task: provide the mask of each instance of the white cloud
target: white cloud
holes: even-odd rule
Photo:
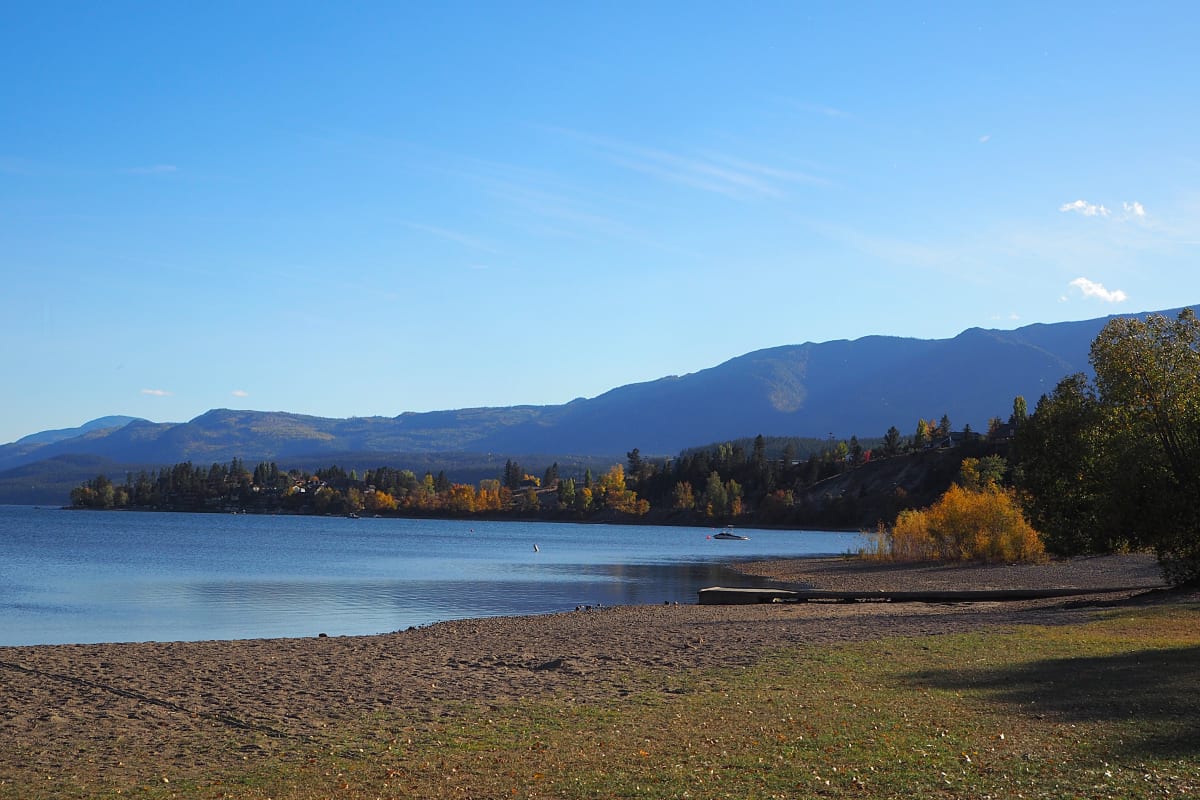
[[[1146,218],[1146,212],[1144,207],[1140,202],[1134,201],[1132,202],[1124,202],[1123,207],[1126,215],[1138,218]]]
[[[986,134],[981,136],[980,136],[978,141],[981,143],[987,143],[991,138],[991,134]]]
[[[158,397],[165,397],[172,396],[173,392],[160,389],[150,389],[144,388],[139,391],[143,395]]]
[[[231,392],[232,396],[240,398],[244,398],[249,396],[249,393],[247,391],[240,389],[236,389]]]
[[[1108,290],[1103,284],[1081,277],[1070,282],[1070,286],[1078,288],[1082,293],[1084,297],[1094,297],[1105,302],[1114,303],[1124,302],[1128,297],[1123,290]]]
[[[1059,209],[1062,212],[1075,212],[1088,217],[1101,216],[1106,217],[1110,215],[1111,211],[1102,205],[1090,203],[1081,199],[1073,202],[1063,204]]]

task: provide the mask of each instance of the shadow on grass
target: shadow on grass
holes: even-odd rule
[[[1122,727],[1115,748],[1128,755],[1167,757],[1186,757],[1200,754],[1200,646],[1186,648],[1150,649],[1107,656],[1048,659],[1000,669],[933,670],[909,675],[910,679],[926,687],[958,691],[979,691],[990,699],[1015,706],[1018,714],[1080,723],[1120,723]]]

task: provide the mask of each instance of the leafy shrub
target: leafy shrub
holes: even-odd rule
[[[1010,562],[1042,560],[1045,553],[1041,537],[1026,521],[1011,491],[989,483],[981,488],[969,489],[955,484],[929,509],[901,511],[891,531],[880,528],[863,553],[866,557],[910,561],[960,561],[973,560]]]

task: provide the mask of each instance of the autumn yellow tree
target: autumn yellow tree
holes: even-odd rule
[[[476,509],[477,494],[473,486],[467,484],[455,483],[450,486],[443,506],[452,513],[461,514],[474,513]]]
[[[637,493],[627,488],[624,470],[622,464],[616,464],[601,477],[599,486],[605,506],[613,510],[623,513],[639,515],[647,513],[649,509],[648,501],[638,499]]]
[[[475,511],[479,512],[486,511],[497,511],[503,508],[501,496],[501,482],[493,478],[480,481],[475,500]]]
[[[396,510],[398,504],[395,498],[387,492],[376,490],[369,490],[363,494],[366,510],[373,512],[392,511]]]
[[[688,510],[694,509],[695,505],[694,491],[690,483],[686,481],[676,483],[673,493],[673,506],[675,509]]]

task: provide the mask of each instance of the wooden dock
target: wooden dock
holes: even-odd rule
[[[699,590],[699,604],[720,605],[743,605],[747,604],[823,602],[829,603],[886,602],[960,603],[965,602],[1003,602],[1104,594],[1115,594],[1146,591],[1155,587],[1138,586],[1130,587],[1015,589],[888,591],[791,590],[767,588],[742,588],[710,587]]]

